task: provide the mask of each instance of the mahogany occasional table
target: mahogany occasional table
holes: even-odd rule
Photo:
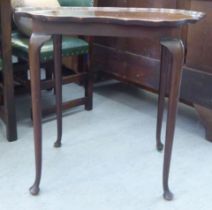
[[[56,94],[58,133],[61,133],[62,122],[61,107],[61,35],[68,35],[95,36],[120,37],[152,37],[160,42],[162,47],[161,60],[161,75],[159,104],[158,131],[159,136],[161,127],[160,123],[162,118],[164,95],[167,80],[166,75],[169,70],[170,77],[169,86],[170,87],[166,133],[163,173],[163,180],[164,198],[167,200],[173,200],[173,195],[169,189],[168,183],[170,164],[172,149],[178,101],[183,63],[184,59],[184,46],[181,40],[181,32],[182,26],[190,23],[194,23],[203,18],[205,14],[201,12],[169,9],[137,8],[99,8],[79,7],[72,8],[60,8],[41,10],[43,9],[29,9],[23,8],[16,12],[16,17],[27,17],[33,19],[33,31],[30,41],[30,63],[33,116],[35,152],[36,166],[36,175],[34,184],[30,189],[31,194],[36,195],[39,193],[39,187],[41,176],[42,154],[42,143],[41,110],[40,71],[40,66],[39,57],[41,46],[49,39],[53,36],[54,44],[55,76],[56,88]],[[90,68],[87,75],[88,83],[90,87],[87,95],[92,98],[92,72]],[[55,145],[60,147],[61,143],[61,135],[59,135]],[[158,137],[157,146],[158,150],[162,149],[162,145]]]

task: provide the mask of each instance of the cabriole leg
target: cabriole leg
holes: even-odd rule
[[[169,60],[167,59],[162,59],[163,62],[167,62],[170,63],[171,67],[170,72],[170,92],[168,104],[168,109],[167,124],[166,129],[165,150],[164,156],[163,175],[163,179],[164,199],[168,200],[172,200],[173,199],[173,195],[170,190],[169,187],[168,183],[169,179],[170,165],[172,150],[174,134],[176,118],[178,100],[179,98],[181,79],[182,75],[182,70],[184,59],[184,46],[182,41],[177,39],[169,39],[171,40],[167,40],[161,41],[162,49],[162,51],[164,51],[169,54],[170,54]],[[170,64],[165,64],[168,65]]]
[[[40,86],[41,88],[40,81],[40,51],[41,47],[46,41],[50,39],[50,36],[41,35],[33,33],[31,36],[30,41],[30,51],[29,55],[30,63],[31,85],[32,107],[33,120],[34,136],[35,158],[36,172],[35,179],[34,183],[30,189],[30,193],[33,195],[37,195],[39,192],[39,186],[41,178],[42,162],[42,138],[41,117],[41,93]]]
[[[62,41],[62,36],[60,35],[53,35],[54,54],[54,70],[55,82],[55,86],[56,96],[55,94],[56,100],[56,106],[57,124],[57,139],[54,145],[56,148],[61,147],[62,131],[62,67],[61,69],[62,63],[62,59],[61,55],[62,51],[61,47]]]

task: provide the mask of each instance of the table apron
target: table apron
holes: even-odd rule
[[[145,26],[127,25],[114,24],[90,23],[71,23],[73,22],[66,23],[62,23],[39,21],[33,20],[33,33],[37,33],[51,35],[55,34],[70,35],[75,35],[94,36],[117,37],[124,37],[141,38],[145,38],[149,37],[160,40],[162,38],[168,37],[177,38],[181,38],[181,27],[149,27]]]

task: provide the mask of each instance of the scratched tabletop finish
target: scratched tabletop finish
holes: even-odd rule
[[[205,16],[205,14],[201,12],[196,11],[184,10],[168,9],[160,8],[162,9],[152,8],[132,8],[98,7],[62,7],[58,8],[49,9],[33,8],[20,8],[16,10],[16,15],[21,16],[36,17],[36,19],[44,21],[58,21],[64,22],[69,21],[88,22],[92,23],[99,22],[106,23],[127,24],[143,25],[154,26],[173,26],[182,25],[186,23],[194,23],[196,22]]]

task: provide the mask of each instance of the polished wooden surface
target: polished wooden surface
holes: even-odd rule
[[[212,101],[211,103],[212,93],[210,90],[212,89],[212,61],[211,57],[212,51],[212,27],[211,29],[212,21],[211,15],[212,13],[212,0],[156,0],[106,0],[98,0],[98,6],[131,7],[155,7],[160,8],[162,7],[176,9],[176,8],[181,9],[202,11],[208,14],[206,17],[195,25],[190,25],[182,28],[181,37],[185,45],[186,52],[182,82],[182,87],[180,97],[181,101],[191,105],[199,105],[207,108],[209,117],[212,113]],[[140,37],[128,38],[101,37],[95,38],[94,58],[95,70],[99,72],[100,76],[118,79],[125,82],[135,84],[150,91],[158,92],[159,86],[160,53],[161,51],[160,46],[156,38],[150,36],[145,38]],[[208,135],[208,133],[212,133],[212,127],[209,123],[206,127],[207,139],[212,141],[212,135]],[[105,56],[109,62],[105,62]],[[208,122],[209,118],[204,121]],[[196,111],[200,112],[200,108]]]
[[[196,22],[205,16],[205,14],[201,12],[193,11],[180,10],[168,9],[144,8],[127,8],[99,7],[84,8],[80,7],[76,8],[77,7],[69,8],[71,7],[64,8],[62,7],[49,10],[41,10],[33,8],[32,10],[24,8],[20,9],[16,11],[16,15],[28,16],[32,17],[36,16],[36,20],[66,22],[64,21],[84,22],[95,23],[96,21],[99,23],[114,23],[135,25],[156,26],[178,26],[187,23],[194,23]]]
[[[188,11],[168,10],[163,9],[159,10],[151,9],[139,9],[140,13],[140,20],[137,15],[135,19],[133,15],[134,8],[130,9],[104,8],[99,9],[95,8],[91,9],[87,8],[80,9],[76,8],[72,10],[78,10],[78,14],[71,13],[72,9],[61,8],[59,15],[54,16],[54,12],[59,10],[39,10],[35,11],[23,10],[16,13],[17,16],[33,17],[33,32],[30,41],[30,66],[32,89],[33,121],[34,129],[35,154],[36,164],[36,174],[35,181],[29,191],[34,195],[38,195],[41,176],[42,154],[42,138],[41,115],[40,71],[39,60],[41,45],[53,35],[55,42],[55,50],[59,51],[59,45],[60,36],[64,34],[75,35],[98,36],[129,37],[136,37],[141,38],[150,37],[157,39],[157,43],[161,43],[162,49],[168,55],[167,59],[162,53],[162,71],[164,66],[169,66],[170,82],[163,80],[170,85],[170,96],[169,100],[166,133],[163,175],[164,198],[171,201],[173,197],[168,185],[172,148],[174,135],[176,114],[181,80],[182,66],[184,59],[184,45],[180,38],[181,28],[183,25],[196,22],[204,16],[204,13]],[[57,98],[57,112],[58,134],[61,130],[61,113],[60,88],[58,89],[59,95]],[[108,11],[104,16],[86,16],[84,11]],[[92,99],[92,75],[90,74],[88,81],[89,90],[87,93]],[[146,14],[144,11],[151,11],[161,18],[157,19],[144,14]],[[58,71],[61,64],[61,59],[55,59],[55,66]],[[157,149],[162,150],[162,144],[158,138],[157,145]],[[163,110],[159,108],[161,116],[159,120],[161,123]],[[66,14],[61,14],[65,10],[70,11]],[[56,142],[60,145],[61,135],[59,135],[59,141]],[[168,16],[173,17],[173,12],[175,16],[168,21]],[[111,16],[114,11],[119,14]],[[163,84],[160,92],[164,92]],[[162,102],[164,99],[164,93],[161,97]],[[161,131],[161,126],[158,126],[158,131]],[[80,16],[79,11],[82,11],[82,16]],[[58,51],[53,54],[58,56]],[[55,85],[60,86],[60,82]],[[57,78],[55,81],[61,81]],[[158,107],[161,108],[161,102]],[[89,72],[91,73],[92,67]]]
[[[186,63],[187,65],[188,66],[195,69],[199,69],[204,72],[212,74],[212,61],[211,57],[212,49],[212,1],[192,1],[190,5],[192,9],[197,9],[203,11],[207,13],[207,17],[203,20],[195,27],[189,27],[188,30],[188,51]]]

